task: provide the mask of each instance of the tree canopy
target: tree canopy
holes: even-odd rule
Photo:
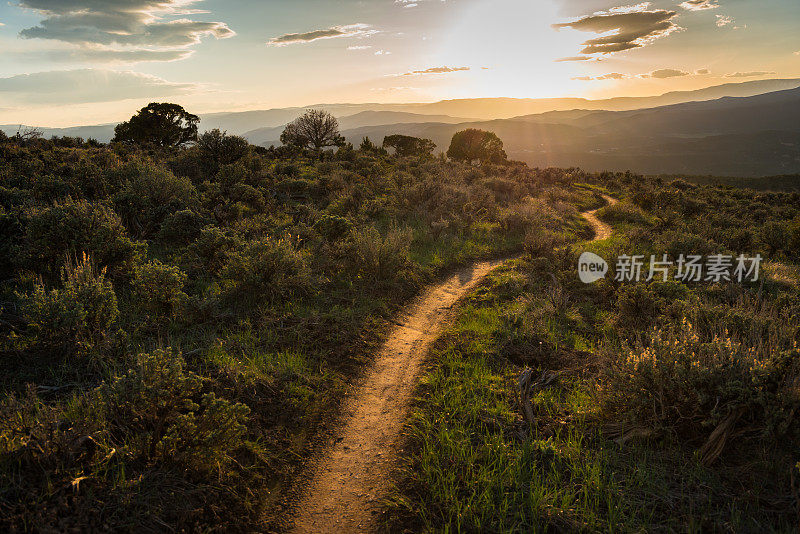
[[[453,137],[447,155],[451,159],[459,161],[470,162],[477,160],[484,164],[489,163],[502,163],[507,161],[507,156],[503,148],[503,142],[495,133],[487,131],[475,129],[468,129],[456,133]]]
[[[320,151],[329,146],[343,146],[344,138],[340,135],[338,121],[329,113],[323,110],[310,110],[285,127],[280,139],[283,144],[299,148],[306,148]]]
[[[384,137],[383,144],[383,148],[394,148],[397,156],[422,156],[431,155],[436,146],[432,140],[428,139],[396,134]]]
[[[116,126],[113,142],[129,143],[144,146],[171,147],[181,146],[197,139],[199,117],[186,111],[182,106],[170,103],[150,103],[129,120]]]

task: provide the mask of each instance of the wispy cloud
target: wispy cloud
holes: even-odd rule
[[[633,79],[666,79],[670,78],[704,74],[710,73],[707,69],[701,69],[693,73],[679,69],[669,68],[664,69],[659,69],[643,74],[634,75],[615,72],[593,77],[591,76],[581,76],[572,78],[573,80],[590,81],[618,80]]]
[[[438,74],[442,74],[463,71],[468,71],[472,69],[469,67],[450,67],[445,66],[441,67],[434,67],[423,70],[418,70],[412,71],[402,74],[402,76],[413,76],[417,75]]]
[[[572,62],[592,60],[595,59],[589,56],[570,56],[572,57],[568,57],[560,58],[553,61],[558,62]]]
[[[428,2],[434,0],[395,0],[395,4],[402,6],[404,8],[413,8],[418,7],[421,3]],[[447,0],[441,0],[442,4]]]
[[[716,15],[716,23],[717,27],[724,27],[731,24],[735,22],[733,18],[729,16],[725,15]]]
[[[677,69],[660,69],[644,74],[640,75],[641,78],[646,78],[663,79],[677,77],[687,76],[691,74],[691,73]]]
[[[645,46],[658,39],[681,29],[674,21],[677,15],[676,11],[660,9],[650,9],[651,3],[646,2],[632,6],[623,6],[585,16],[572,22],[555,24],[555,29],[566,28],[571,28],[576,30],[607,35],[586,41],[580,53],[588,55],[595,54],[609,54]]]
[[[307,43],[323,39],[346,38],[351,38],[355,37],[360,38],[369,37],[378,33],[378,30],[373,29],[369,24],[360,23],[341,26],[336,26],[326,29],[316,30],[300,33],[292,33],[286,34],[270,39],[267,44],[270,46],[285,46],[294,44]]]
[[[699,11],[704,10],[715,9],[719,7],[717,0],[687,0],[680,4],[680,8],[681,7],[687,10],[694,11]]]
[[[352,50],[350,51],[359,50],[365,50],[370,49],[373,47],[370,45],[352,45],[347,47],[347,50]]]
[[[749,72],[738,72],[725,74],[724,77],[729,78],[735,78],[758,77],[768,75],[773,75],[777,73],[773,71],[751,71]]]

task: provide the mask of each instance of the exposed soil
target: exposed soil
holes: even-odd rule
[[[395,464],[402,443],[401,432],[409,410],[411,399],[422,365],[432,343],[438,336],[453,305],[477,285],[490,271],[503,262],[499,260],[482,262],[460,270],[446,281],[425,291],[401,316],[375,361],[353,393],[343,404],[343,425],[328,448],[323,450],[297,506],[291,532],[303,533],[332,532],[339,534],[371,531],[373,523],[381,508],[381,499],[387,494],[391,469]],[[611,236],[611,228],[596,217],[595,210],[582,215],[596,230],[595,240]],[[604,196],[611,205],[617,200]]]
[[[595,235],[594,240],[601,240],[609,238],[612,233],[611,227],[597,218],[596,213],[601,208],[587,212],[581,214],[593,227],[595,231]],[[617,203],[617,200],[607,195],[603,195],[604,200],[605,199],[609,206]]]

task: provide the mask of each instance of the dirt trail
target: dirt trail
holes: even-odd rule
[[[605,223],[599,220],[596,216],[597,211],[603,208],[598,208],[598,209],[582,213],[582,215],[593,227],[595,231],[595,236],[593,240],[601,240],[609,238],[612,233],[611,227]],[[604,194],[603,197],[609,206],[617,203],[617,200]]]
[[[322,454],[311,479],[296,510],[292,533],[359,533],[372,530],[371,524],[381,507],[381,500],[388,492],[390,481],[388,474],[396,459],[401,439],[401,431],[407,415],[412,395],[421,366],[432,342],[436,339],[452,306],[479,283],[491,270],[503,262],[498,260],[482,262],[460,270],[445,282],[427,290],[408,308],[391,333],[376,360],[352,395],[345,401],[343,416],[344,424],[333,443]],[[595,217],[593,211],[583,214],[596,230],[596,240],[610,236],[611,229]],[[614,199],[605,197],[609,203],[616,203]]]

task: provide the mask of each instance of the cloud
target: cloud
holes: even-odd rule
[[[572,57],[567,57],[556,59],[555,62],[567,62],[582,61],[591,60],[594,58],[587,56],[570,56]]]
[[[188,8],[201,0],[20,0],[20,6],[40,12],[45,18],[36,26],[24,29],[20,33],[21,38],[54,40],[71,44],[76,47],[91,50],[83,55],[88,58],[94,56],[107,60],[125,61],[129,60],[140,61],[146,56],[148,61],[171,61],[188,56],[177,52],[198,44],[205,36],[220,39],[232,37],[235,33],[223,22],[201,22],[184,17],[202,12]]]
[[[710,70],[705,68],[701,69],[699,69],[695,71],[695,75],[706,75],[710,74]]]
[[[588,81],[619,80],[636,78],[647,79],[666,79],[676,77],[689,76],[693,73],[677,69],[669,68],[664,69],[660,69],[647,73],[636,75],[632,75],[615,72],[595,77],[589,76],[583,76],[571,78],[574,80]],[[706,69],[700,69],[693,74],[707,74],[710,72]]]
[[[793,55],[800,56],[800,51],[797,51],[793,53]]]
[[[738,72],[725,74],[724,77],[729,78],[737,78],[756,77],[777,74],[773,71],[751,71],[749,72]]]
[[[628,76],[624,74],[620,73],[611,73],[604,75],[595,78],[598,80],[608,80],[610,79],[615,80],[619,80],[628,78]]]
[[[310,31],[303,33],[293,33],[287,34],[270,39],[267,44],[271,46],[284,46],[301,43],[306,43],[324,39],[343,38],[356,37],[360,38],[372,36],[378,32],[366,24],[359,23],[343,26],[335,26],[327,29]]]
[[[733,18],[729,16],[723,15],[716,15],[716,23],[717,27],[723,27],[731,24],[735,22]]]
[[[646,74],[640,75],[640,77],[645,78],[664,79],[668,78],[686,76],[690,75],[691,73],[676,69],[659,69]]]
[[[719,7],[719,5],[716,0],[687,0],[680,4],[680,8],[681,7],[687,10],[694,11],[699,11],[704,10],[715,9]]]
[[[382,50],[378,50],[373,54],[376,55],[391,55],[391,53],[390,51],[386,51],[381,49]]]
[[[122,50],[111,50],[103,48],[88,48],[83,47],[75,49],[64,49],[46,51],[46,55],[53,60],[66,61],[76,61],[96,63],[113,63],[130,64],[148,62],[167,62],[183,60],[191,56],[195,52],[191,50],[154,50],[144,49]]]
[[[395,0],[395,4],[401,5],[404,8],[413,8],[418,7],[420,3],[425,2],[431,0]],[[447,0],[441,0],[442,4]]]
[[[365,50],[370,49],[373,47],[370,45],[354,45],[346,47],[348,48],[346,49],[352,51],[357,50]]]
[[[0,100],[18,104],[71,104],[108,102],[128,99],[173,97],[190,93],[199,87],[194,84],[173,83],[154,76],[127,71],[120,71],[93,69],[81,69],[79,70],[51,71],[0,78]]]
[[[657,39],[668,35],[681,29],[674,21],[677,15],[676,11],[657,9],[650,9],[650,2],[645,2],[637,5],[617,7],[609,10],[580,18],[572,22],[555,24],[554,28],[558,29],[568,27],[576,30],[601,34],[608,33],[610,34],[586,41],[580,54],[609,54],[645,46]]]
[[[587,81],[600,80],[598,81],[609,80],[618,80],[627,79],[631,77],[631,76],[624,74],[615,72],[610,74],[601,75],[596,77],[586,76],[572,77],[573,80]]]
[[[436,67],[430,68],[423,70],[419,70],[408,72],[402,75],[403,76],[425,75],[428,74],[440,74],[471,70],[470,67],[448,67],[445,66],[441,67]]]

